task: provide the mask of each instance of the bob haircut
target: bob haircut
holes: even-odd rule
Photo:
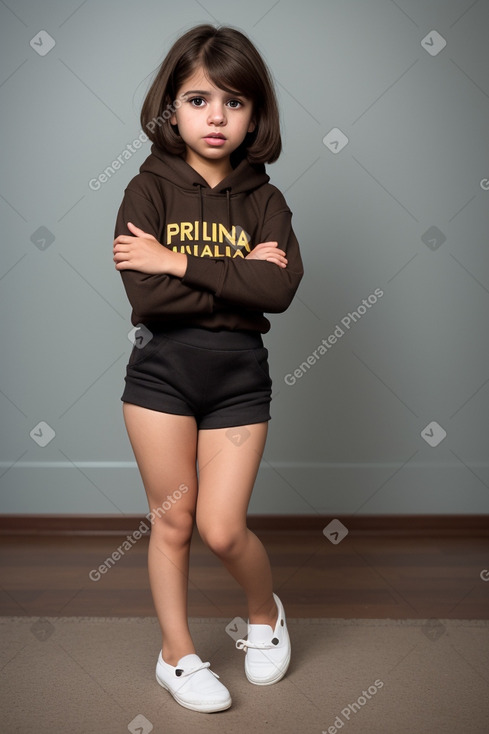
[[[193,27],[177,40],[162,63],[143,103],[140,120],[143,130],[155,145],[168,153],[182,156],[186,150],[185,144],[178,132],[178,128],[170,123],[169,119],[182,103],[177,97],[178,91],[189,76],[201,65],[214,85],[230,93],[239,93],[252,101],[255,126],[253,133],[248,133],[240,146],[231,156],[233,166],[245,158],[252,164],[272,163],[278,159],[282,149],[278,106],[270,72],[256,48],[243,33],[230,27],[216,27],[206,24]]]

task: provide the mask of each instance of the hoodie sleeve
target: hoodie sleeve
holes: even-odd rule
[[[215,296],[229,303],[255,310],[271,313],[279,313],[285,311],[291,303],[303,275],[303,267],[298,243],[291,222],[292,214],[279,190],[274,188],[274,195],[268,207],[270,214],[265,214],[261,232],[260,242],[277,241],[279,248],[286,252],[288,263],[286,268],[282,268],[273,263],[261,260],[220,258],[202,258],[188,255],[188,264],[182,282],[192,287],[203,288]]]
[[[158,316],[213,313],[214,307],[214,298],[210,290],[203,290],[182,282],[181,278],[168,275],[159,275],[147,274],[133,270],[121,270],[120,272],[126,293],[133,310],[134,320],[139,321]],[[161,216],[152,202],[143,195],[128,187],[118,212],[115,228],[115,237],[121,234],[133,236],[127,227],[127,222],[131,221],[137,226],[152,235],[159,241],[162,227]]]

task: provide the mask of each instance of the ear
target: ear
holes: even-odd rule
[[[256,128],[256,124],[254,120],[251,120],[251,121],[248,128],[247,132],[250,133],[254,132],[255,128]]]
[[[173,114],[169,119],[170,123],[175,126],[177,125],[177,122],[176,115],[174,112]]]

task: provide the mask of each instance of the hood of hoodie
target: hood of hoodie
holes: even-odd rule
[[[245,159],[240,162],[233,171],[214,187],[210,187],[206,180],[181,157],[166,153],[153,144],[151,148],[151,153],[140,167],[140,173],[150,173],[158,177],[185,192],[198,194],[200,201],[200,222],[204,221],[205,196],[226,195],[227,227],[231,226],[232,218],[231,205],[231,197],[237,195],[251,192],[268,183],[270,179],[265,170],[264,164],[251,164]]]
[[[223,193],[227,190],[234,194],[252,191],[269,182],[269,177],[266,173],[264,164],[251,164],[245,159],[240,162],[235,169],[215,187],[211,188],[203,177],[199,174],[181,157],[166,153],[152,144],[151,153],[140,167],[140,173],[148,172],[167,180],[172,184],[184,190],[191,191],[197,186],[215,193]]]

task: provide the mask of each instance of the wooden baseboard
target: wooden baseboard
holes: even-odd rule
[[[410,536],[414,535],[489,536],[489,515],[342,515],[338,516],[306,515],[248,515],[248,527],[255,531],[275,531],[279,532],[310,531],[321,531],[334,519],[338,520],[354,535]],[[124,536],[132,533],[144,522],[150,528],[150,523],[145,516],[131,515],[0,515],[0,535],[109,535]]]

